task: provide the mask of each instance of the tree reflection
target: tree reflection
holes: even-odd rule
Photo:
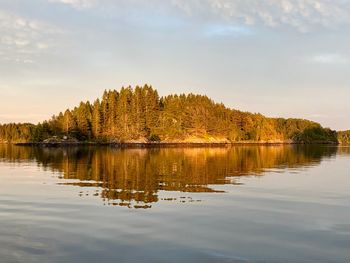
[[[0,145],[0,157],[2,161],[13,162],[31,161],[36,162],[43,169],[58,172],[63,180],[60,184],[82,187],[95,187],[89,192],[80,191],[80,195],[92,194],[102,198],[105,204],[131,207],[136,208],[150,208],[152,204],[159,201],[158,191],[196,192],[200,193],[207,192],[221,192],[215,189],[215,185],[232,184],[239,184],[239,176],[262,176],[267,169],[284,169],[305,167],[317,165],[321,162],[322,158],[330,157],[336,154],[338,150],[343,154],[350,154],[350,148],[343,148],[320,146],[246,146],[207,148],[163,148],[141,149],[118,149],[111,147],[80,147],[58,148],[26,147],[19,147],[7,145]],[[181,202],[187,202],[200,201],[183,197]],[[171,198],[166,198],[162,200],[174,200]]]

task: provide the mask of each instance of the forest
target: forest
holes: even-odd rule
[[[306,143],[337,143],[337,133],[327,128],[323,128],[320,124],[308,120],[300,119],[269,118],[257,113],[244,112],[234,109],[230,109],[221,103],[217,103],[206,96],[191,94],[172,95],[160,97],[157,91],[148,85],[134,87],[124,87],[119,90],[105,90],[102,97],[92,102],[82,102],[73,109],[68,109],[55,115],[50,119],[35,125],[27,123],[21,124],[0,124],[0,142],[9,143],[44,142],[50,140],[64,140],[81,142],[110,143],[139,142],[147,143],[154,142],[192,142],[196,143],[215,142],[233,143],[238,142],[273,142]]]
[[[340,131],[336,134],[338,134],[338,140],[340,144],[345,144],[349,145],[350,143],[350,130],[348,131]]]

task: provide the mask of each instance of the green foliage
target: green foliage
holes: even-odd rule
[[[160,142],[161,140],[161,139],[158,135],[152,134],[149,139],[150,141],[155,142]]]
[[[337,137],[334,131],[322,128],[320,124],[306,120],[296,119],[268,118],[260,114],[256,114],[230,109],[221,104],[216,103],[206,96],[191,94],[170,95],[160,98],[157,91],[147,84],[142,87],[136,86],[134,89],[130,87],[123,88],[119,91],[114,90],[104,91],[102,98],[97,100],[92,104],[88,102],[82,102],[72,110],[67,110],[38,125],[24,124],[10,124],[0,126],[0,142],[25,142],[30,141],[39,142],[54,136],[61,138],[66,137],[75,138],[81,141],[95,141],[100,142],[117,141],[121,142],[130,140],[171,141],[180,141],[190,138],[219,138],[228,140],[232,142],[279,142],[286,141],[302,143],[325,142],[337,142]],[[340,135],[344,138],[348,135]]]

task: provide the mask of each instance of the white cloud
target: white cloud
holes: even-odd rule
[[[10,61],[18,63],[33,63],[34,61],[33,56],[54,45],[53,36],[55,36],[61,31],[56,28],[43,22],[18,16],[16,14],[0,11],[0,53],[3,54],[0,59],[0,60],[9,62]]]
[[[48,44],[44,43],[37,43],[37,48],[40,49],[46,49],[50,46]]]
[[[155,9],[163,7],[176,8],[188,15],[193,17],[197,16],[206,19],[211,18],[222,19],[232,23],[248,25],[261,25],[269,27],[278,27],[284,25],[290,26],[302,32],[307,32],[318,26],[325,27],[334,27],[341,24],[350,22],[350,0],[165,0],[67,0],[48,0],[46,1],[66,4],[78,9],[105,7],[109,7],[122,8],[128,5],[135,9],[150,8],[155,7]]]
[[[49,2],[53,2],[60,3],[72,6],[72,7],[80,9],[89,8],[94,7],[98,0],[49,0]]]
[[[344,0],[249,0],[251,1],[243,0],[172,0],[172,3],[177,7],[192,15],[197,15],[200,13],[206,13],[211,15],[218,16],[231,22],[242,23],[248,25],[264,25],[270,27],[277,27],[283,25],[288,25],[300,31],[305,32],[317,26],[330,27],[343,23],[348,23],[350,20],[350,1]]]
[[[318,54],[320,55],[316,55],[308,59],[308,61],[312,63],[325,64],[345,64],[349,62],[348,58],[339,54]]]

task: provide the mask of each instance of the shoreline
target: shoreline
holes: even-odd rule
[[[108,142],[53,142],[49,143],[41,142],[11,143],[3,143],[6,144],[10,144],[18,146],[26,146],[49,147],[66,147],[89,146],[109,146],[117,148],[163,148],[167,147],[172,148],[179,147],[215,147],[238,146],[266,146],[289,145],[324,145],[337,146],[341,144],[333,142],[313,142],[309,143],[303,142],[280,141],[262,142],[246,141],[248,142],[126,142],[122,143]]]

